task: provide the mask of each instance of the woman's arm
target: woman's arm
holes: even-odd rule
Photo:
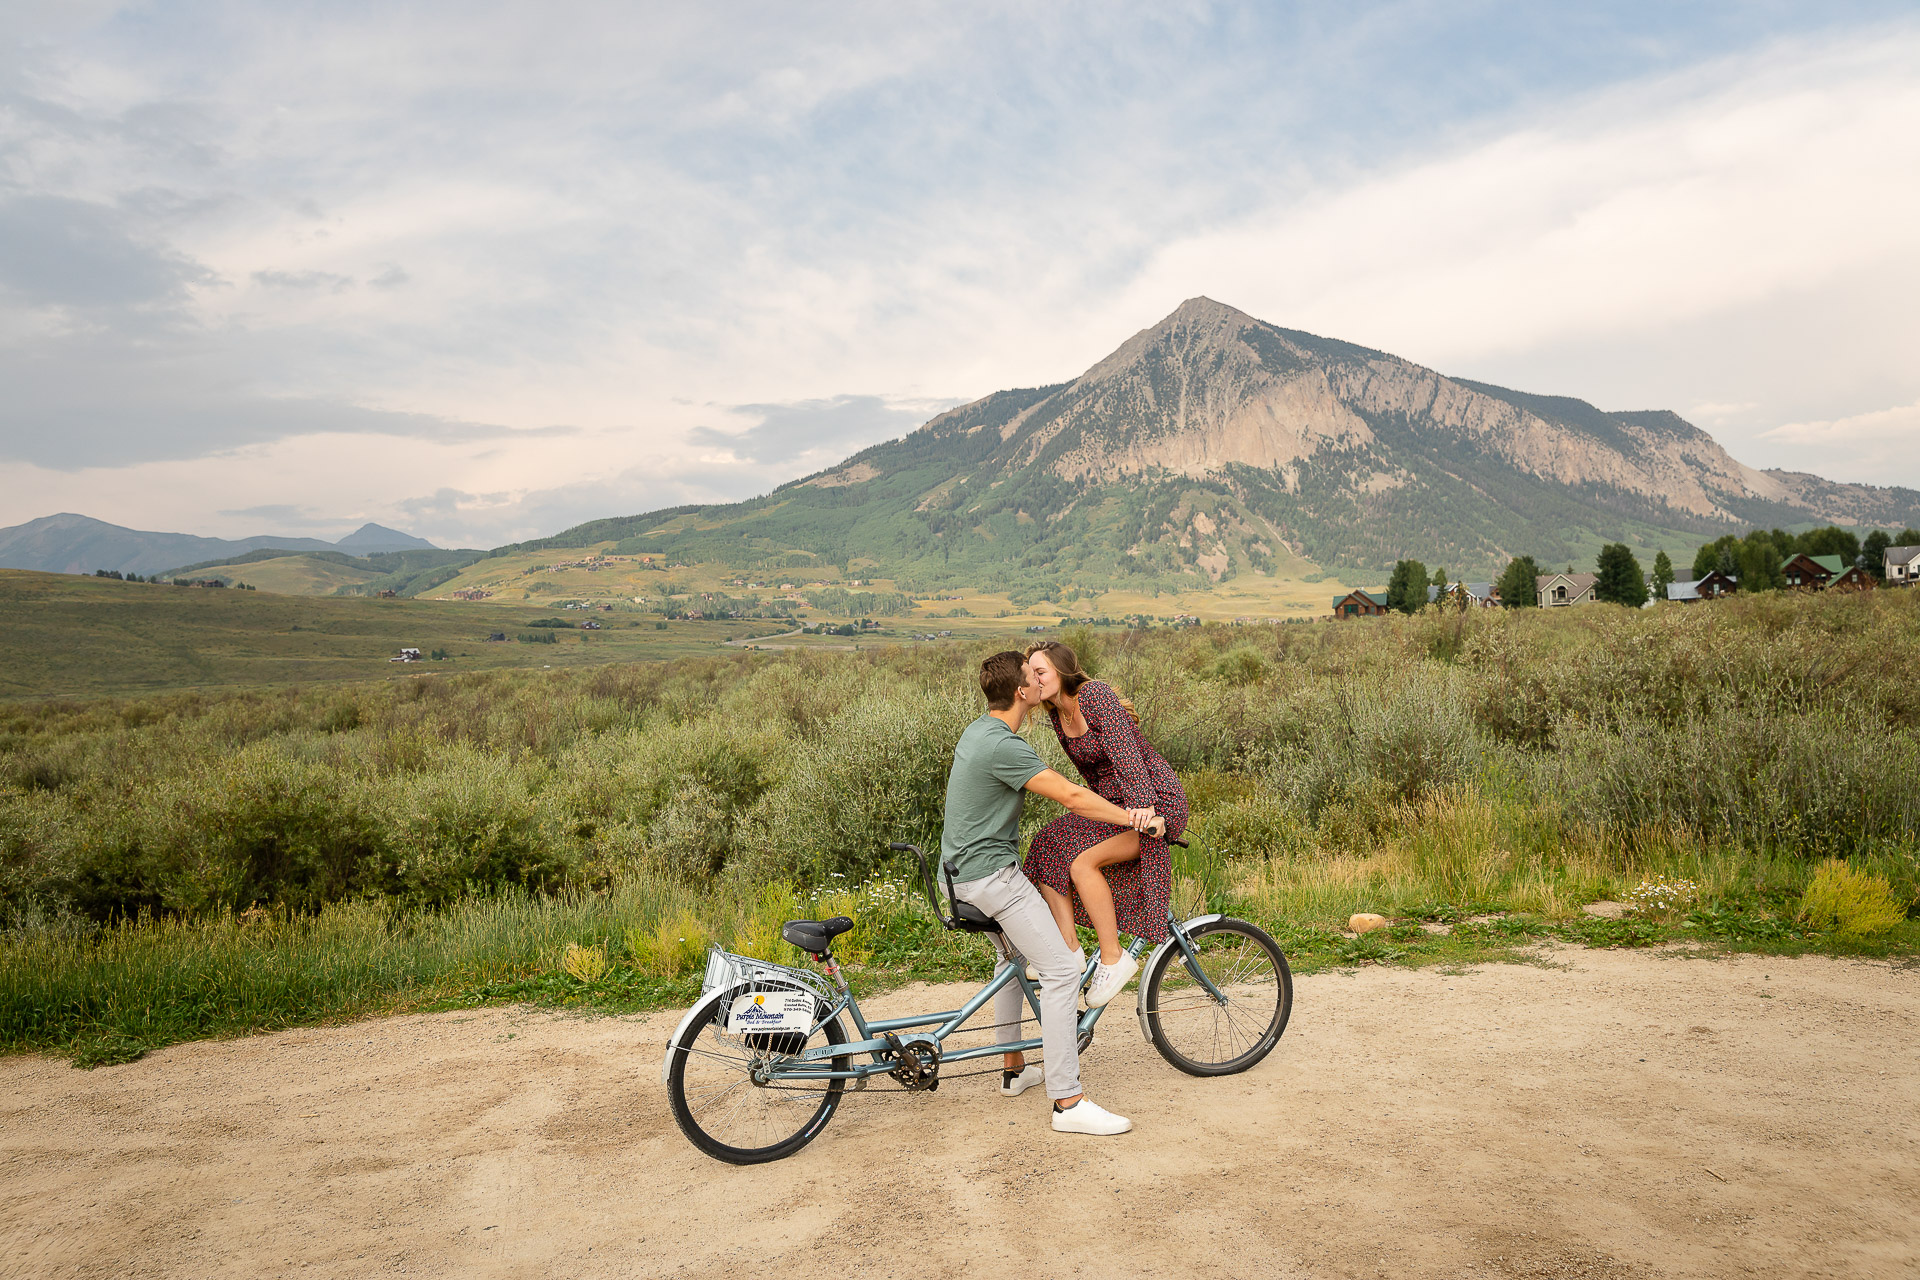
[[[1137,746],[1136,729],[1131,718],[1110,687],[1100,681],[1090,681],[1082,687],[1079,697],[1080,709],[1087,719],[1091,730],[1099,735],[1099,740],[1111,766],[1118,775],[1126,807],[1130,809],[1151,808],[1157,804],[1157,797],[1149,770]]]

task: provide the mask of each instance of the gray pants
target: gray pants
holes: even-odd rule
[[[1002,967],[1030,961],[1039,974],[1041,1033],[1047,1095],[1054,1101],[1082,1093],[1077,1057],[1078,990],[1083,973],[1084,955],[1067,946],[1043,897],[1017,866],[1010,866],[982,879],[954,884],[954,894],[992,917],[1003,929],[1004,939],[990,934],[1002,956]],[[1005,1044],[1018,1041],[1026,1003],[1019,982],[1010,982],[996,994],[994,1012],[998,1028],[995,1042]]]

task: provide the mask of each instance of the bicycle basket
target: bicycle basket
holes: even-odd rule
[[[822,1021],[838,993],[819,976],[806,970],[727,952],[714,945],[709,951],[708,963],[702,986],[702,996],[717,990],[729,991],[744,987],[747,993],[778,990],[807,992],[813,995],[817,1003],[814,1018]],[[795,1055],[803,1049],[810,1033],[792,1032],[751,1032],[742,1037],[749,1046],[760,1051]],[[715,1010],[716,1021],[723,1017],[723,1011]]]
[[[810,992],[823,1002],[831,1004],[837,994],[833,987],[817,974],[807,970],[727,952],[713,945],[709,950],[707,966],[701,989],[702,996],[720,989],[730,989],[744,984],[750,992],[766,989],[798,989]]]

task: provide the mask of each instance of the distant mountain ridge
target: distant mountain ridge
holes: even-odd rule
[[[54,572],[89,573],[99,569],[148,575],[193,563],[212,561],[269,548],[290,551],[338,551],[361,556],[382,552],[436,548],[428,541],[370,522],[336,543],[314,538],[260,535],[239,539],[223,539],[184,534],[134,530],[75,513],[61,513],[0,530],[0,567]]]
[[[829,563],[915,588],[951,583],[1010,584],[1061,599],[1061,592],[1123,584],[1209,582],[1312,565],[1371,574],[1408,555],[1462,576],[1490,577],[1514,554],[1533,554],[1543,562],[1589,562],[1606,541],[1679,552],[1733,529],[1832,523],[1900,527],[1920,521],[1920,493],[1747,467],[1672,411],[1607,412],[1576,399],[1523,392],[1444,375],[1375,349],[1272,325],[1210,299],[1195,297],[1070,382],[994,393],[935,417],[918,430],[746,503],[677,508],[589,523],[509,550],[620,541],[622,549],[764,569]]]

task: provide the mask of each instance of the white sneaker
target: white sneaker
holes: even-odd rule
[[[1033,1087],[1044,1083],[1044,1067],[1039,1064],[1029,1064],[1020,1073],[1012,1074],[1004,1072],[1000,1092],[1006,1097],[1016,1097]]]
[[[1123,953],[1121,959],[1113,965],[1101,963],[1096,966],[1093,977],[1086,991],[1086,1003],[1089,1008],[1102,1007],[1113,999],[1138,972],[1138,962],[1131,956]]]
[[[1128,1132],[1131,1128],[1131,1120],[1107,1111],[1083,1096],[1077,1104],[1063,1110],[1056,1106],[1052,1112],[1052,1129],[1057,1132],[1107,1136]]]

